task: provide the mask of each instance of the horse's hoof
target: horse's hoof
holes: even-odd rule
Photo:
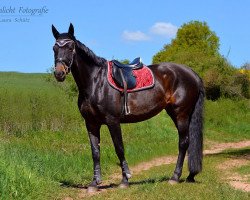
[[[171,185],[175,185],[179,183],[178,181],[171,179],[167,182]]]
[[[118,186],[120,187],[118,188],[125,189],[129,187],[129,183],[122,183]]]
[[[98,187],[90,186],[87,188],[87,193],[90,194],[92,194],[98,191]]]

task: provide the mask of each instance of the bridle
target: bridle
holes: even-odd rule
[[[55,61],[57,63],[61,63],[64,67],[67,73],[69,72],[73,63],[75,52],[76,54],[75,48],[75,44],[74,40],[70,39],[58,39],[55,44],[58,45],[59,48],[61,48],[65,46],[65,45],[69,43],[73,43],[74,45],[74,47],[72,53],[71,59],[68,66],[65,61],[64,61],[62,57],[56,58]]]

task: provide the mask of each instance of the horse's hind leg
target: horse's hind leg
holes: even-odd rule
[[[128,167],[127,163],[125,159],[124,152],[124,147],[122,137],[121,128],[119,123],[115,123],[117,124],[112,124],[108,125],[109,130],[114,144],[116,153],[120,161],[120,165],[122,170],[122,180],[120,186],[124,188],[129,186],[128,180],[131,176],[131,174]]]
[[[178,183],[182,173],[182,170],[185,156],[188,148],[189,142],[189,121],[188,117],[178,117],[174,120],[178,130],[179,138],[179,147],[178,145],[179,152],[175,170],[173,175],[169,181],[170,184]]]

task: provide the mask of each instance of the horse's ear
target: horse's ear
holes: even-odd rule
[[[71,34],[69,35],[74,36],[74,28],[72,24],[73,23],[70,23],[69,30],[68,29],[68,34]]]
[[[60,34],[54,26],[52,23],[52,29],[53,37],[54,35],[55,39],[58,39],[59,35]]]

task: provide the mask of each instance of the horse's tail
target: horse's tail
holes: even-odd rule
[[[204,87],[202,81],[200,83],[200,89],[199,96],[194,109],[193,114],[192,112],[189,128],[189,137],[188,158],[188,165],[190,173],[195,175],[202,171],[203,148],[203,116],[204,96],[205,96]]]

